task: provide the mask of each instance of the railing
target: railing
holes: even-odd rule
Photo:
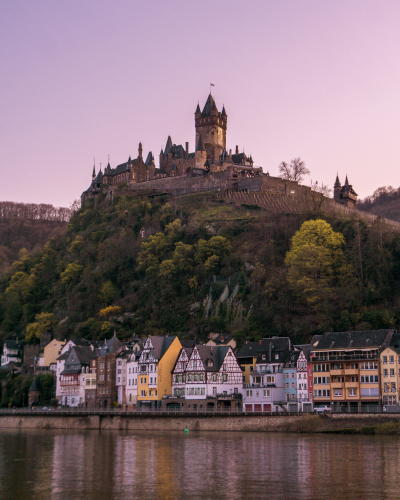
[[[119,408],[107,409],[98,408],[90,410],[74,407],[76,408],[68,408],[44,410],[40,408],[34,409],[25,408],[7,409],[0,409],[0,416],[13,415],[15,414],[29,416],[80,416],[99,415],[136,417],[143,416],[165,416],[172,415],[176,416],[180,415],[185,416],[213,415],[226,416],[248,416],[256,414],[258,415],[262,414],[266,416],[301,415],[315,412],[315,406],[313,411],[290,411],[286,410],[278,411],[248,411],[241,409],[224,408],[224,407],[189,409],[183,408],[139,409],[132,411]],[[327,405],[329,409],[322,412],[327,415],[334,413],[378,413],[382,414],[395,413],[400,413],[400,406],[392,406],[377,404],[378,405],[359,406],[349,406],[331,407]],[[285,406],[292,401],[283,401],[281,402],[274,402],[272,406]]]

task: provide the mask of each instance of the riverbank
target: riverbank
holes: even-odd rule
[[[200,415],[155,415],[103,414],[59,415],[49,413],[28,415],[10,414],[0,414],[0,426],[4,428],[37,429],[116,430],[182,431],[187,427],[189,431],[205,431],[272,432],[321,433],[327,432],[346,433],[361,433],[364,428],[373,428],[379,432],[380,426],[384,425],[400,432],[400,414],[369,414],[293,415]]]

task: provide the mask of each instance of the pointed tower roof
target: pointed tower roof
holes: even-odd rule
[[[93,169],[92,178],[94,179],[96,176],[95,169],[95,165],[93,165]]]
[[[29,389],[29,392],[39,392],[39,389],[38,384],[36,378],[37,377],[35,377]]]
[[[198,141],[196,148],[196,151],[205,151],[204,145],[203,143],[202,136],[200,133]]]
[[[164,152],[166,154],[168,154],[170,150],[170,149],[172,146],[172,141],[170,136],[169,135],[167,141],[166,146]]]
[[[200,106],[199,108],[199,104],[198,102],[197,107],[195,113],[201,113]]]
[[[349,184],[347,175],[346,173],[346,177],[344,186],[349,186]]]
[[[211,94],[212,93],[210,93],[203,109],[202,114],[203,117],[209,116],[211,115],[211,111],[215,110],[218,112],[215,102]]]
[[[336,180],[334,186],[334,188],[340,188],[341,186],[341,184],[337,174]]]
[[[226,118],[227,114],[226,111],[224,105],[221,113],[221,116],[225,116]]]

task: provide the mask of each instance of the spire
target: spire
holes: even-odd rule
[[[96,176],[95,169],[95,164],[94,162],[93,168],[92,179],[94,180]]]
[[[207,100],[202,112],[202,116],[204,117],[206,116],[210,116],[211,112],[215,110],[217,113],[218,111],[215,102],[211,94],[212,93],[210,93]]]
[[[227,117],[226,111],[224,105],[221,113],[222,118],[223,117]]]
[[[130,154],[128,160],[128,165],[130,165],[132,163]]]
[[[336,180],[334,186],[334,188],[340,188],[341,186],[341,184],[337,174]]]
[[[172,146],[172,141],[170,136],[169,135],[167,141],[166,146],[164,152],[164,154],[168,154],[170,150],[170,149]]]
[[[347,175],[346,173],[345,185],[344,183],[345,186],[349,186],[349,184]]]
[[[199,108],[199,104],[198,102],[197,107],[195,113],[201,113],[200,106]]]
[[[199,134],[199,137],[196,149],[196,151],[205,151],[204,145],[203,143],[202,136],[203,135]]]

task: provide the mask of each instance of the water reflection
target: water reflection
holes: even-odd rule
[[[265,498],[278,499],[345,499],[399,498],[400,479],[397,474],[400,458],[400,439],[380,436],[346,436],[245,433],[179,433],[91,431],[21,431],[4,429],[0,431],[0,498],[25,499],[36,498],[57,499],[220,499],[239,500]]]

